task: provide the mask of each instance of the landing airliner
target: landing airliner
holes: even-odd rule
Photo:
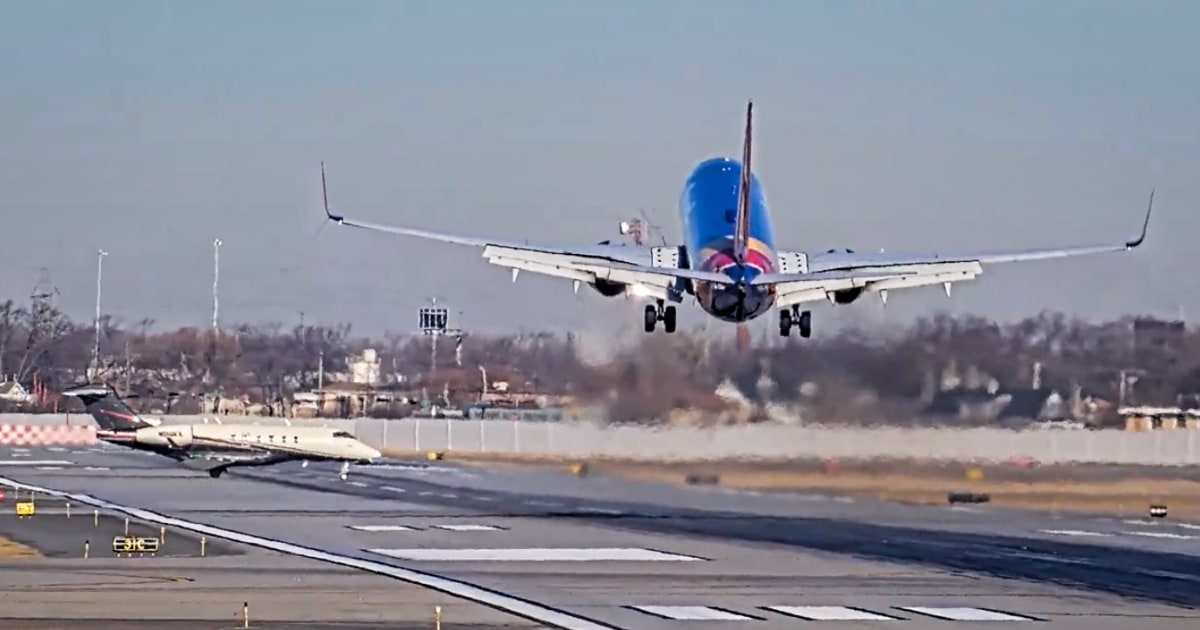
[[[152,452],[181,462],[198,457],[225,461],[206,470],[215,479],[229,468],[266,466],[293,461],[333,461],[343,462],[339,477],[346,480],[351,463],[368,463],[380,457],[381,453],[347,432],[329,428],[247,424],[222,424],[190,423],[168,424],[143,418],[130,409],[108,385],[89,385],[62,392],[65,395],[78,397],[97,423],[97,436],[100,440],[134,449]]]
[[[857,253],[847,249],[833,249],[817,254],[778,249],[763,187],[751,169],[753,102],[747,105],[741,162],[723,156],[702,161],[688,177],[678,204],[685,241],[683,245],[656,247],[617,245],[604,241],[594,245],[554,246],[472,237],[353,220],[330,212],[323,162],[320,168],[326,217],[337,224],[375,231],[480,247],[489,263],[511,268],[513,282],[522,270],[573,280],[576,293],[584,283],[608,298],[623,295],[654,301],[644,307],[644,331],[652,332],[660,320],[667,334],[676,330],[676,304],[691,294],[705,312],[723,321],[738,323],[755,319],[775,307],[779,312],[779,333],[785,337],[796,327],[801,337],[811,337],[811,310],[799,310],[802,304],[826,300],[837,305],[851,304],[867,293],[876,293],[885,305],[889,290],[942,285],[948,297],[953,282],[971,280],[983,272],[983,264],[1036,260],[1132,250],[1142,244],[1146,236],[1153,202],[1152,190],[1141,234],[1136,240],[1105,245],[1010,251],[914,254]]]

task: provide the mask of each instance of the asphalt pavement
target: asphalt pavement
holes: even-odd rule
[[[14,463],[0,466],[0,476],[146,509],[196,523],[456,580],[611,628],[684,628],[699,619],[739,621],[765,630],[875,621],[953,627],[980,621],[1037,623],[1058,629],[1190,628],[1200,623],[1200,525],[1186,523],[1061,516],[981,506],[922,507],[799,493],[762,493],[574,476],[567,472],[480,468],[453,463],[416,461],[352,468],[348,482],[338,479],[336,466],[294,464],[231,472],[217,481],[161,458],[101,446],[62,452],[28,451],[25,460],[68,459],[51,471]]]

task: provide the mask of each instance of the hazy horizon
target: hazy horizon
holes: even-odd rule
[[[221,322],[351,323],[356,335],[415,331],[418,307],[431,295],[462,311],[469,331],[578,330],[601,337],[641,335],[640,302],[605,299],[585,287],[573,296],[571,282],[525,274],[513,285],[508,270],[485,263],[477,249],[323,225],[319,163],[325,160],[334,211],[365,220],[486,236],[584,244],[617,237],[616,222],[645,208],[673,241],[680,237],[675,203],[689,169],[711,155],[739,156],[744,102],[756,101],[755,168],[766,188],[780,248],[944,251],[1122,242],[1138,234],[1150,188],[1158,190],[1146,246],[1132,253],[996,266],[946,299],[939,288],[892,292],[886,311],[873,298],[849,307],[815,306],[814,335],[846,321],[887,326],[945,309],[1009,320],[1050,308],[1095,321],[1134,312],[1171,318],[1200,311],[1188,234],[1200,234],[1200,117],[1199,45],[1192,34],[1200,6],[1189,2],[760,2],[556,3],[532,2],[108,2],[6,3],[0,51],[8,62],[0,93],[0,180],[4,209],[2,294],[24,303],[43,274],[60,292],[59,304],[80,322],[94,316],[97,249],[105,249],[103,311],[130,322],[153,317],[157,329],[211,325],[214,238],[221,238]],[[685,301],[681,328],[706,321],[697,306]],[[751,323],[754,336],[777,325],[773,312]],[[708,328],[732,335],[734,326],[710,320]]]

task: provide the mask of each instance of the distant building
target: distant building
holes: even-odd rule
[[[376,352],[373,348],[367,348],[361,355],[348,361],[351,382],[356,384],[377,385],[380,380],[380,360]]]
[[[18,381],[12,380],[7,380],[0,384],[0,400],[9,402],[22,403],[32,402],[34,398]]]

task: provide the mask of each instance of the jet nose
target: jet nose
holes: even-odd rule
[[[369,446],[364,444],[363,447],[364,455],[364,459],[371,461],[375,460],[383,456],[382,455],[381,451]]]

